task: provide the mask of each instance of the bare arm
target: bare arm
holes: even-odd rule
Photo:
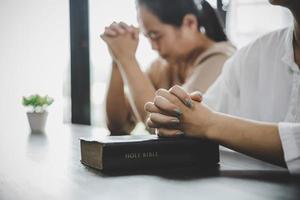
[[[147,114],[144,110],[144,104],[154,98],[155,90],[153,85],[150,80],[146,74],[142,72],[135,57],[136,50],[138,43],[138,30],[123,23],[113,24],[106,31],[115,31],[120,29],[124,30],[122,32],[118,31],[119,33],[117,36],[111,37],[106,34],[102,35],[102,38],[107,44],[114,60],[117,64],[121,74],[123,82],[127,84],[130,91],[129,101],[133,111],[139,120],[145,122]]]
[[[265,161],[273,163],[278,165],[285,166],[284,156],[282,146],[279,135],[278,126],[277,124],[254,121],[236,117],[231,116],[219,113],[214,113],[213,124],[205,133],[207,138],[217,142],[224,146],[237,151]]]
[[[113,61],[112,67],[111,78],[109,84],[106,100],[106,112],[107,126],[111,133],[130,133],[134,127],[136,123],[132,120],[132,114],[130,106],[126,96],[124,92],[124,84],[119,70],[117,64]]]
[[[130,100],[129,98],[130,103],[133,108],[133,110],[140,120],[144,123],[147,118],[147,114],[144,109],[144,106],[146,102],[150,101],[154,98],[155,94],[155,90],[154,86],[148,76],[144,73],[142,71],[139,66],[135,57],[131,57],[133,58],[126,58],[122,60],[119,60],[119,62],[121,73],[123,80],[125,80],[129,88],[130,92]]]

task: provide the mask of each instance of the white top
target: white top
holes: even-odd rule
[[[300,173],[300,70],[294,60],[293,43],[293,27],[273,32],[262,37],[240,50],[231,58],[225,63],[222,73],[213,85],[209,88],[204,97],[204,102],[215,110],[226,113],[243,117],[250,119],[268,122],[275,122],[279,123],[279,130],[285,158],[288,168],[291,173]]]

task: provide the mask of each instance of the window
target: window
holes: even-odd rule
[[[8,111],[8,107],[11,112],[7,112],[8,116],[4,115],[6,121],[11,115],[19,116],[15,113],[24,112],[23,107],[21,107],[21,97],[24,96],[37,93],[43,95],[47,94],[55,99],[55,103],[49,107],[49,111],[56,114],[49,115],[49,120],[54,120],[62,123],[62,83],[63,79],[62,75],[69,64],[70,51],[69,50],[69,2],[66,0],[46,1],[26,0],[28,1],[10,0],[0,2],[0,20],[1,34],[0,41],[1,45],[0,52],[0,90],[3,96],[0,106],[0,110]],[[0,124],[4,124],[3,119]]]
[[[276,6],[271,5],[267,0],[235,0],[230,2],[230,6],[227,17],[227,32],[230,38],[237,47],[240,47],[245,45],[256,38],[273,30],[279,29],[287,26],[293,22],[291,14],[288,10],[282,7]]]

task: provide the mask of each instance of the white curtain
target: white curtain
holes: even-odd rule
[[[17,127],[18,117],[25,119],[25,115],[26,109],[22,106],[21,101],[22,96],[38,93],[42,95],[47,94],[55,99],[55,103],[48,108],[51,113],[49,116],[50,120],[55,116],[55,120],[62,122],[62,107],[63,101],[62,97],[63,73],[69,64],[70,60],[69,29],[69,5],[68,0],[4,0],[0,0],[0,45],[0,90],[1,94],[0,105],[0,110],[2,113],[0,119],[0,124],[5,125],[10,124]]]

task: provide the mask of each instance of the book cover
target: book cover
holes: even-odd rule
[[[85,165],[101,170],[134,169],[147,169],[169,167],[174,167],[198,165],[203,167],[208,166],[215,166],[219,161],[219,146],[211,141],[185,137],[165,138],[161,138],[155,135],[127,135],[125,136],[107,136],[100,138],[80,138],[81,154],[81,162]]]

